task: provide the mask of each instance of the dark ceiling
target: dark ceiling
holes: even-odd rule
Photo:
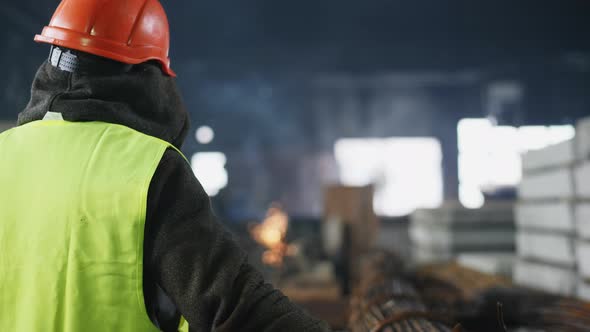
[[[401,72],[459,72],[476,73],[477,77],[486,79],[524,77],[536,72],[546,76],[550,66],[558,66],[558,72],[590,72],[590,0],[520,0],[475,1],[471,0],[310,0],[288,1],[266,0],[205,0],[179,1],[162,1],[168,12],[172,33],[172,67],[180,73],[179,80],[184,91],[190,91],[196,87],[198,79],[222,78],[222,84],[256,80],[262,79],[268,86],[270,77],[281,78],[321,73],[365,74]],[[47,23],[59,0],[0,0],[0,37],[3,42],[0,63],[6,69],[0,87],[0,101],[6,113],[3,117],[10,117],[27,102],[30,81],[38,65],[46,55],[47,47],[33,43],[32,38]],[[212,83],[208,82],[205,86],[198,89],[205,92]],[[187,97],[187,103],[198,103]],[[539,95],[547,94],[542,88]]]
[[[484,65],[543,54],[557,54],[565,52],[586,52],[590,50],[590,2],[583,0],[528,1],[500,0],[493,1],[389,0],[310,0],[288,1],[266,0],[220,0],[178,1],[162,1],[169,14],[173,40],[172,56],[179,62],[198,60],[208,63],[225,63],[243,66],[294,66],[299,70],[303,67],[325,69],[329,67],[351,69],[366,68],[373,66],[377,69],[386,68],[462,67]],[[16,32],[19,38],[27,39],[47,22],[58,1],[52,0],[4,0],[0,13],[2,30]]]
[[[336,65],[353,66],[387,65],[405,67],[463,66],[489,64],[492,57],[502,62],[506,59],[569,51],[590,51],[590,2],[582,0],[548,1],[461,1],[339,0],[308,0],[292,1],[250,0],[217,0],[180,3],[168,3],[175,45],[174,53],[183,59],[187,56],[213,61],[238,61],[246,64],[275,63],[280,65],[319,62],[317,66]]]

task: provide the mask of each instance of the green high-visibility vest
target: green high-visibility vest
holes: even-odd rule
[[[148,188],[163,154],[170,144],[123,126],[97,122],[81,123],[54,120],[33,122],[0,134],[0,331],[34,332],[158,331],[146,313],[143,290],[143,248]]]

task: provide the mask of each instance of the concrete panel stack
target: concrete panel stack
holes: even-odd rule
[[[485,264],[489,265],[480,268],[487,271],[501,273],[505,271],[494,271],[498,269],[505,270],[505,264],[501,263],[506,261],[514,251],[515,226],[513,219],[513,203],[489,203],[484,208],[475,210],[465,209],[458,203],[445,203],[441,208],[418,210],[413,214],[410,229],[410,235],[413,245],[413,255],[416,262],[421,263],[440,262],[454,259],[460,256],[466,261],[478,261],[478,265]]]
[[[577,278],[575,247],[576,243],[576,231],[574,214],[576,193],[575,192],[574,169],[576,157],[576,144],[573,139],[541,150],[529,152],[523,156],[523,179],[519,189],[519,201],[514,212],[518,228],[517,237],[517,249],[519,258],[514,269],[514,279],[519,284],[563,295],[574,295],[578,283]]]
[[[474,254],[468,253],[459,255],[456,262],[463,267],[483,273],[491,275],[497,275],[509,278],[512,276],[515,258],[515,254],[512,252],[500,253],[479,253]]]
[[[578,240],[576,246],[576,256],[579,274],[579,280],[577,288],[577,296],[585,300],[590,301],[590,118],[586,118],[578,122],[576,133],[576,142],[577,156],[579,161],[576,165],[574,169],[575,189],[578,200],[574,210],[574,216],[576,221]]]
[[[575,139],[537,151],[530,152],[523,156],[524,177],[519,189],[519,202],[515,211],[518,227],[517,246],[519,258],[514,274],[515,281],[521,284],[563,295],[576,296],[590,301],[590,118],[579,121]]]

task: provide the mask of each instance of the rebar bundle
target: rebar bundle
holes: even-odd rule
[[[466,329],[474,331],[510,331],[517,328],[525,328],[538,329],[542,331],[577,332],[590,332],[590,304],[576,300],[534,291],[514,286],[507,280],[503,278],[484,274],[461,267],[455,264],[428,267],[419,270],[412,279],[420,290],[422,299],[431,311],[441,314],[461,322]]]
[[[522,328],[550,332],[590,332],[590,303],[534,291],[514,286],[510,281],[503,278],[484,274],[464,268],[456,264],[439,265],[422,268],[407,274],[402,263],[395,255],[380,252],[372,254],[365,262],[360,282],[353,295],[351,302],[351,313],[349,325],[351,332],[456,332],[461,331],[484,332],[507,332]],[[455,322],[462,322],[453,329]]]
[[[494,289],[482,294],[478,305],[472,306],[478,309],[471,314],[476,318],[483,323],[486,319],[483,314],[491,311],[493,306],[498,302],[503,303],[503,319],[506,325],[512,328],[516,327],[536,329],[540,329],[544,331],[577,332],[590,332],[590,304],[577,300],[564,298],[559,296],[536,292],[527,289],[515,288],[505,288],[501,289]]]
[[[396,256],[384,253],[376,253],[366,260],[359,286],[356,290],[351,302],[351,311],[350,328],[352,332],[446,332],[451,330],[443,317],[437,317],[429,312],[421,300],[420,295],[414,287],[403,275],[403,266]]]
[[[457,320],[466,316],[471,316],[479,306],[475,305],[482,301],[482,295],[491,289],[505,289],[512,288],[511,282],[502,277],[494,276],[485,274],[459,266],[458,264],[446,264],[444,265],[434,265],[421,268],[415,272],[412,278],[414,285],[420,289],[421,295],[424,302],[432,311],[452,317]],[[495,324],[497,321],[497,308],[488,308],[486,315],[493,318]],[[497,302],[492,302],[495,307]]]
[[[544,308],[540,308],[538,312],[542,318],[541,320],[545,326],[551,326],[556,327],[556,330],[560,329],[564,331],[579,332],[586,332],[590,331],[590,304],[581,302],[576,300],[561,300],[553,304]]]

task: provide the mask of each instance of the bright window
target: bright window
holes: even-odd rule
[[[374,208],[377,214],[383,216],[400,216],[407,215],[419,208],[434,208],[441,205],[443,197],[442,169],[441,165],[442,159],[441,147],[439,141],[433,138],[390,138],[386,139],[339,139],[335,146],[335,155],[340,171],[340,180],[342,184],[353,186],[363,186],[371,184],[375,186]]]
[[[485,204],[483,192],[502,187],[509,187],[517,185],[521,181],[522,175],[521,155],[527,151],[545,148],[550,145],[559,143],[573,138],[575,134],[574,126],[526,126],[522,127],[496,126],[489,119],[462,119],[458,125],[459,171],[459,199],[466,208],[479,208]]]

